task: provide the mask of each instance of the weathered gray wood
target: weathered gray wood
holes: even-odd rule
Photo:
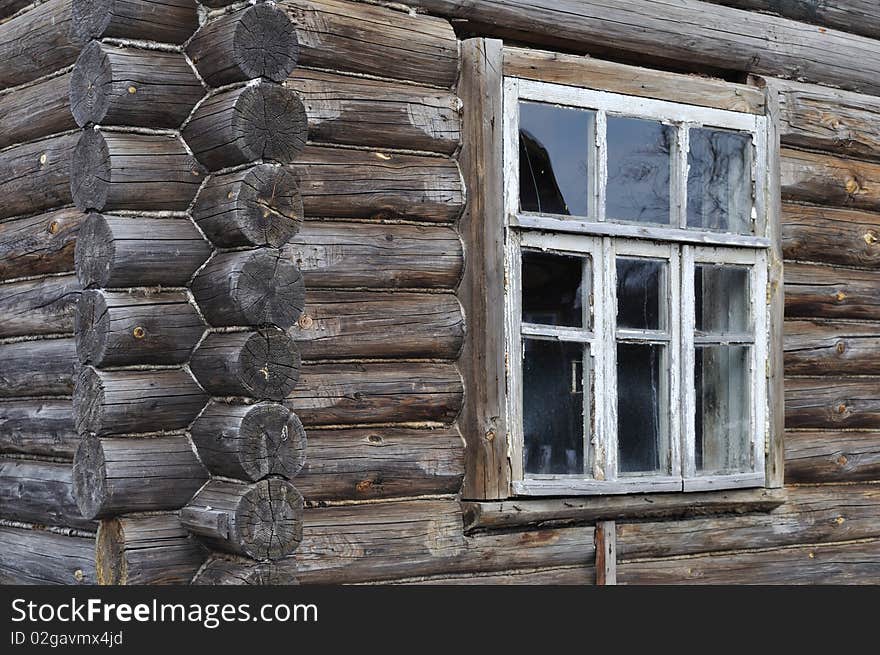
[[[502,45],[499,40],[469,39],[463,43],[460,92],[467,109],[463,119],[464,143],[460,159],[469,195],[468,203],[459,228],[469,256],[457,291],[469,323],[460,358],[462,374],[469,392],[465,398],[460,424],[469,451],[463,497],[485,499],[505,498],[509,495],[510,473],[506,419],[506,355],[503,339],[506,275],[503,253],[505,216],[503,211],[504,183],[501,167],[503,138]]]
[[[880,386],[874,378],[862,378],[823,377],[819,378],[786,378],[785,408],[786,428],[858,428],[875,429],[880,428]]]
[[[804,264],[787,262],[785,266],[785,309],[786,317],[795,318],[880,319],[880,274],[876,271],[865,271],[837,268],[821,265]]]
[[[269,478],[248,485],[216,480],[210,482],[181,510],[180,519],[184,526],[213,548],[259,559],[278,559],[296,550],[303,538],[303,497],[291,483],[277,478]]]
[[[0,19],[4,19],[10,17],[23,8],[33,3],[33,0],[0,0]]]
[[[127,218],[108,216],[92,212],[82,225],[76,245],[75,260],[78,278],[84,287],[139,287],[156,285],[169,286],[184,286],[199,267],[206,262],[213,250],[189,219],[183,218],[156,219],[152,218]]]
[[[880,38],[880,18],[877,13],[877,7],[873,0],[708,0],[711,2],[743,9],[772,12],[795,20],[834,28],[874,38]]]
[[[461,377],[454,365],[449,363],[371,362],[349,362],[345,363],[312,363],[301,368],[300,380],[284,402],[309,426],[378,423],[411,423],[432,422],[449,423],[455,420],[461,407],[464,391]]]
[[[199,193],[192,210],[193,219],[217,247],[254,246],[281,247],[299,230],[303,217],[303,205],[297,176],[290,167],[267,164],[260,164],[253,167],[222,175],[212,175]]]
[[[450,24],[442,19],[342,0],[285,0],[278,4],[288,12],[295,25],[300,48],[299,65],[353,72],[424,83],[449,88],[455,83],[458,71],[458,42]]]
[[[300,472],[306,459],[306,433],[298,417],[282,405],[266,402],[250,405],[231,404],[212,401],[189,430],[202,462],[213,474],[242,480],[255,481],[270,475],[292,478]]]
[[[783,220],[782,231],[784,255],[788,259],[801,261],[826,263],[854,267],[875,269],[880,268],[880,213],[786,203],[783,207]]]
[[[76,128],[76,124],[71,114],[68,94],[71,75],[66,73],[0,94],[0,148],[4,148],[16,143],[22,143]]]
[[[72,0],[73,30],[84,41],[106,37],[139,39],[177,44],[185,42],[198,28],[199,22],[196,3],[192,0],[162,0],[147,2],[141,2],[137,0]]]
[[[435,576],[427,578],[418,578],[414,580],[392,581],[388,584],[423,585],[556,585],[582,586],[595,584],[595,569],[590,566],[572,566],[500,572],[476,575],[468,573],[449,576]]]
[[[133,134],[86,129],[82,133],[72,158],[70,188],[74,203],[82,210],[171,210],[182,211],[187,209],[204,178],[204,171],[200,165],[186,150],[178,137],[171,135]]]
[[[0,453],[26,454],[71,459],[80,440],[75,428],[72,404],[69,399],[0,400]]]
[[[615,521],[600,521],[596,523],[595,534],[595,584],[602,586],[616,585],[616,526]]]
[[[300,320],[289,332],[298,345],[303,357],[309,359],[331,359],[351,357],[381,357],[454,359],[458,356],[465,330],[464,319],[459,302],[453,294],[403,293],[377,293],[350,291],[317,291],[309,293],[308,304]]]
[[[67,585],[84,584],[96,584],[96,579],[94,559],[95,537],[73,537],[41,530],[32,530],[0,526],[0,541],[4,545],[0,550],[0,584],[63,584]]]
[[[785,442],[786,463],[785,469],[786,483],[821,483],[871,481],[880,479],[880,435],[876,432],[850,431],[790,431],[786,433]]]
[[[249,85],[220,92],[208,98],[196,109],[183,131],[183,137],[198,159],[211,170],[217,170],[262,159],[284,164],[292,162],[302,150],[307,139],[308,128],[305,110],[297,94],[292,90],[273,84],[261,82],[255,85]]]
[[[880,324],[870,323],[815,320],[790,321],[785,322],[785,372],[789,375],[880,375],[880,363],[877,359],[877,345],[880,340]]]
[[[76,351],[80,362],[100,367],[145,364],[185,364],[196,344],[205,332],[206,326],[185,292],[169,291],[147,291],[109,292],[101,290],[85,290],[78,303],[75,323]]]
[[[781,191],[783,199],[807,202],[838,207],[850,207],[869,210],[880,210],[880,163],[867,162],[804,151],[789,149],[783,149],[781,153]]]
[[[213,556],[205,565],[191,583],[195,585],[295,585],[299,584],[295,576],[295,559],[283,566],[279,566],[273,562],[249,562],[233,561]]]
[[[34,213],[71,204],[70,173],[72,156],[77,143],[77,134],[67,134],[15,146],[0,153],[0,195],[4,200],[0,208],[0,218]]]
[[[245,396],[263,399],[282,400],[293,390],[299,377],[301,361],[298,349],[292,339],[283,331],[274,327],[265,327],[256,331],[211,333],[200,345],[192,357],[190,368],[203,387],[214,396]]]
[[[16,342],[0,345],[0,397],[22,397],[70,395],[73,390],[76,366],[76,352],[74,339],[66,338]]]
[[[294,262],[303,273],[306,289],[364,287],[369,288],[398,287],[455,288],[461,276],[464,256],[461,240],[454,228],[443,226],[424,226],[338,222],[307,221],[300,232],[283,250],[284,256]]]
[[[206,554],[179,521],[177,514],[164,514],[152,516],[132,517],[119,517],[101,521],[97,534],[95,561],[98,585],[135,585],[188,584],[204,561]]]
[[[186,51],[204,80],[215,87],[261,77],[282,83],[296,65],[299,47],[294,26],[285,12],[274,5],[260,3],[209,21],[203,25],[187,45]]]
[[[69,333],[73,332],[75,308],[81,288],[74,275],[10,283],[0,286],[0,337],[9,337]]]
[[[305,214],[309,217],[332,218],[384,218],[417,220],[435,222],[452,222],[458,218],[463,208],[465,199],[461,176],[456,162],[452,159],[404,154],[308,146],[297,159],[294,166],[300,177]]]
[[[305,467],[294,482],[308,501],[327,500],[358,500],[440,494],[454,494],[459,491],[464,473],[464,442],[456,427],[431,430],[399,428],[339,429],[310,430],[308,456]]]
[[[832,30],[822,30],[790,20],[762,14],[752,14],[695,0],[618,0],[611,5],[603,0],[489,0],[477,3],[463,3],[458,0],[412,0],[409,4],[449,18],[464,19],[470,25],[461,25],[481,33],[572,52],[595,54],[616,53],[674,63],[679,67],[748,72],[813,81],[869,93],[878,92],[878,43],[870,39]]]
[[[284,84],[299,94],[307,111],[311,141],[343,144],[428,151],[453,155],[461,140],[460,121],[461,102],[456,95],[439,89],[305,69],[296,69]]]
[[[206,92],[183,55],[176,52],[117,47],[93,41],[83,49],[73,69],[70,85],[70,110],[78,125],[95,124],[163,128],[178,128]]]
[[[84,367],[76,381],[73,402],[77,428],[80,433],[94,433],[99,435],[126,434],[181,429],[186,427],[203,408],[208,398],[188,373],[183,370],[113,371],[98,371],[91,367]]]
[[[72,271],[74,264],[74,250],[81,222],[84,218],[82,212],[74,208],[65,208],[30,217],[9,220],[0,222],[0,281],[17,278]]]
[[[77,504],[83,515],[88,518],[105,518],[126,513],[177,509],[185,504],[205,482],[208,475],[196,457],[187,438],[181,435],[141,438],[100,438],[93,436],[84,437],[75,455],[73,466],[73,489]]]
[[[0,460],[0,518],[9,519],[42,525],[61,526],[93,530],[97,527],[94,522],[83,518],[73,497],[72,466],[68,463],[44,462],[21,460]]]

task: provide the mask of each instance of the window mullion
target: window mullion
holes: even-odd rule
[[[681,388],[682,380],[680,363],[682,356],[681,340],[682,320],[687,311],[682,307],[681,262],[680,248],[670,245],[670,269],[671,278],[669,286],[671,294],[669,337],[670,376],[668,405],[670,413],[669,436],[670,460],[669,464],[670,474],[674,477],[680,477],[682,469],[681,451],[682,419],[681,408],[678,400],[681,396]]]
[[[681,228],[687,228],[687,188],[688,166],[689,136],[689,126],[684,123],[678,126],[676,143],[675,156],[673,161],[671,181],[671,192],[672,206],[674,213],[671,223]]]
[[[681,393],[682,405],[681,411],[682,437],[682,475],[686,479],[694,476],[696,471],[695,452],[695,430],[696,410],[694,333],[695,325],[694,264],[693,246],[682,246],[681,290],[682,306],[681,337],[682,364],[680,368],[682,382]]]
[[[595,403],[604,407],[604,428],[601,438],[605,480],[612,481],[617,479],[618,455],[617,420],[617,380],[616,367],[617,363],[616,332],[616,310],[617,304],[616,291],[615,251],[612,238],[602,238],[602,289],[603,317],[601,326],[604,362],[605,383],[602,392],[603,398],[601,403]]]
[[[608,172],[607,167],[607,113],[601,109],[596,112],[595,126],[596,136],[596,164],[594,168],[596,172],[594,185],[595,217],[598,222],[604,222],[606,218],[606,203]]]

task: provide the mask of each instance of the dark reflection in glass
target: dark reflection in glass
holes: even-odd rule
[[[697,472],[707,474],[722,474],[752,471],[750,432],[750,384],[748,379],[750,346],[711,346],[696,348],[695,365],[695,383],[696,395],[695,456]]]
[[[544,213],[587,216],[588,212],[589,172],[588,155],[595,112],[532,102],[521,102],[519,121],[520,206],[522,210]]]
[[[583,282],[584,258],[525,250],[522,254],[522,320],[527,323],[576,327],[584,327]]]
[[[638,344],[620,343],[617,348],[618,402],[618,467],[620,473],[639,473],[656,472],[660,470],[663,452],[667,417],[663,410],[666,385],[663,362],[663,346]]]
[[[675,132],[673,127],[649,120],[608,116],[607,127],[608,177],[606,195],[606,215],[609,220],[621,220],[645,223],[668,224],[670,220],[670,161]]]
[[[584,380],[589,379],[587,347],[582,344],[552,340],[523,339],[523,406],[524,462],[525,472],[531,474],[571,474],[582,475],[584,471]]]
[[[751,137],[747,134],[703,128],[691,128],[689,132],[687,215],[688,226],[706,229],[743,233],[751,233]]]
[[[695,269],[695,325],[697,332],[716,335],[731,334],[745,334],[751,332],[749,305],[749,270],[745,267],[708,264],[696,264]]]
[[[616,260],[617,280],[617,327],[637,329],[665,329],[664,305],[661,300],[665,295],[665,281],[666,263],[660,260],[621,258]]]

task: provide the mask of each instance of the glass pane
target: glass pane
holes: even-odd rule
[[[616,263],[617,275],[617,322],[619,327],[624,328],[655,330],[665,329],[665,304],[660,300],[666,296],[666,262],[662,260],[618,258]]]
[[[523,420],[525,472],[529,474],[563,474],[584,475],[584,430],[585,416],[584,379],[590,389],[589,358],[588,347],[580,343],[532,339],[523,339]]]
[[[695,269],[695,318],[696,330],[703,333],[720,335],[727,334],[745,334],[750,333],[749,271],[748,267],[742,267],[707,264],[696,264]]]
[[[696,469],[701,474],[719,474],[751,471],[750,424],[750,384],[748,379],[750,350],[749,346],[712,346],[696,348],[695,367],[696,411]]]
[[[751,137],[747,134],[702,128],[693,128],[689,130],[687,221],[689,226],[707,229],[743,233],[751,233]]]
[[[670,220],[670,158],[675,132],[673,127],[649,120],[608,116],[607,126],[608,176],[606,195],[606,215],[609,220],[622,220],[646,223],[668,224]]]
[[[620,474],[657,472],[668,469],[668,446],[666,441],[668,416],[667,374],[664,359],[664,345],[655,345],[620,343],[617,347],[618,402],[618,466]]]
[[[589,173],[589,152],[595,112],[532,102],[520,102],[519,140],[520,162],[520,205],[522,210],[545,213],[588,216]]]
[[[524,250],[522,254],[522,321],[529,323],[575,327],[584,327],[584,283],[589,284],[588,279],[584,279],[586,257],[560,255]]]

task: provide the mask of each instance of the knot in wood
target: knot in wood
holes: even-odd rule
[[[129,94],[134,94],[137,92],[137,88],[134,86],[132,85],[127,88]]]
[[[54,221],[54,220],[49,223],[48,228],[48,232],[51,234],[56,234],[59,226],[58,221]]]
[[[861,186],[858,180],[854,176],[850,176],[846,178],[845,185],[846,192],[850,195],[854,195],[861,191]]]
[[[874,232],[869,231],[864,234],[863,239],[867,245],[872,245],[878,242],[878,238]]]
[[[844,301],[847,297],[846,294],[842,291],[838,291],[835,296],[837,301],[840,302]]]
[[[309,329],[313,326],[314,322],[313,318],[309,315],[303,314],[300,318],[298,322],[300,329]]]
[[[143,327],[139,326],[138,326],[134,328],[133,332],[133,336],[137,339],[143,339],[145,335],[145,331]]]
[[[838,354],[842,354],[845,352],[846,348],[845,342],[841,341],[839,342],[838,342],[836,346],[836,350]]]

